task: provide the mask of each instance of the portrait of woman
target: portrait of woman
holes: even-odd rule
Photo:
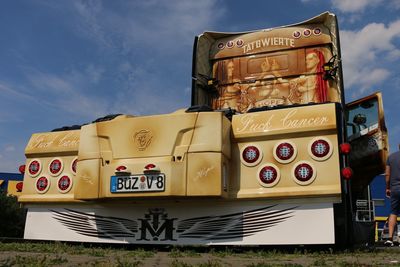
[[[324,71],[323,66],[325,62],[325,58],[323,53],[319,50],[312,50],[306,54],[305,65],[306,63],[306,71],[308,75],[303,75],[298,78],[292,79],[289,81],[290,87],[290,93],[288,99],[293,103],[299,103],[303,104],[313,102],[317,103],[328,102],[328,90],[329,86],[328,81],[323,79]]]

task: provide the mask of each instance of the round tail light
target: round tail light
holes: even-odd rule
[[[22,165],[20,166],[19,167],[19,171],[22,175],[23,174],[25,173],[26,165]]]
[[[342,177],[343,175],[344,179],[349,180],[352,178],[353,174],[353,172],[351,168],[350,167],[346,167],[341,170]]]
[[[333,151],[331,143],[327,138],[323,138],[321,137],[312,140],[309,145],[309,153],[311,157],[315,160],[319,161],[323,161],[327,159],[331,156]]]
[[[253,145],[249,145],[249,146],[244,147],[241,152],[241,162],[247,166],[254,166],[258,164],[261,160],[262,159],[262,155],[261,151],[257,146]]]
[[[275,145],[273,155],[276,160],[281,163],[289,163],[293,161],[297,153],[297,150],[295,146],[292,142],[288,141],[284,141],[286,142],[279,143]]]
[[[16,188],[17,192],[22,192],[23,186],[23,182],[19,182],[16,184]]]
[[[340,145],[340,149],[341,153],[346,155],[350,153],[351,151],[351,145],[348,143],[343,143]]]
[[[58,190],[62,193],[66,193],[71,189],[72,185],[72,180],[69,176],[65,175],[64,175],[59,178],[57,183],[58,185]]]
[[[31,177],[35,177],[36,176],[40,173],[41,169],[41,164],[39,160],[35,159],[36,160],[33,160],[29,163],[28,168],[28,172]]]
[[[263,166],[259,169],[259,174],[258,179],[259,177],[259,182],[262,186],[267,187],[272,187],[276,185],[279,181],[280,177],[280,172],[278,168],[278,167],[273,164],[270,163]]]
[[[61,173],[62,169],[63,169],[63,165],[61,159],[57,159],[59,158],[52,160],[49,165],[49,170],[51,175],[55,176]]]
[[[47,192],[50,186],[50,180],[43,176],[39,178],[38,178],[36,182],[36,188],[37,192],[42,194]]]
[[[72,172],[75,176],[77,168],[77,163],[78,159],[76,158],[72,161],[71,168]]]
[[[294,167],[292,172],[293,176],[295,182],[301,185],[306,185],[310,184],[315,180],[316,174],[316,170],[311,164],[311,163],[305,161],[301,161],[303,162],[300,162]]]

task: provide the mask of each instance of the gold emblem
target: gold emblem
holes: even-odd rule
[[[147,149],[151,142],[153,137],[152,132],[148,130],[140,130],[134,134],[134,140],[135,144],[139,151],[143,151]]]

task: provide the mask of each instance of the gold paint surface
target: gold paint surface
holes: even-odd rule
[[[309,25],[281,28],[276,28],[265,31],[258,31],[250,33],[240,34],[226,37],[218,40],[219,42],[214,44],[211,48],[210,55],[210,59],[215,59],[238,56],[248,55],[279,50],[309,46],[327,44],[332,42],[328,28],[321,24],[307,24]],[[318,27],[322,31],[320,35],[311,34],[308,38],[302,35],[297,39],[292,35],[297,31],[303,34],[305,29],[309,29],[312,31]],[[222,50],[217,46],[221,43],[226,44]],[[234,45],[230,48],[227,46],[230,41]],[[241,40],[244,44],[238,45],[237,40]]]
[[[316,196],[340,196],[341,192],[340,181],[340,173],[339,154],[336,134],[322,135],[323,137],[327,138],[332,144],[333,153],[326,161],[317,161],[312,158],[308,151],[309,144],[315,136],[301,136],[289,139],[297,148],[297,155],[292,162],[284,164],[277,161],[273,156],[273,149],[276,144],[283,140],[278,138],[266,139],[258,142],[241,142],[233,145],[233,154],[238,156],[234,158],[231,163],[231,167],[236,168],[232,171],[233,175],[233,181],[231,189],[231,196],[235,198],[260,198],[258,197],[277,198],[309,197]],[[316,177],[314,181],[308,185],[300,185],[295,182],[293,176],[293,167],[301,161],[306,161],[315,167]],[[273,187],[268,188],[262,186],[259,182],[259,174],[260,168],[271,162],[278,167],[280,171],[280,181]],[[251,167],[245,166],[240,160],[240,149],[246,146],[256,143],[263,152],[263,157],[261,161],[258,165]]]
[[[97,134],[101,141],[99,142],[101,151],[111,151],[113,159],[138,158],[160,156],[170,156],[176,154],[181,157],[187,150],[190,144],[197,114],[195,113],[178,113],[169,114],[128,118],[117,120],[113,120],[96,124],[97,130]]]
[[[56,153],[60,151],[71,152],[78,151],[80,136],[80,130],[75,130],[71,131],[65,131],[55,132],[39,133],[33,134],[26,147],[25,152],[26,155],[32,154],[49,153]]]
[[[16,186],[20,181],[9,180],[8,183],[7,194],[10,195],[17,196],[17,197],[21,195],[22,192],[18,192]],[[2,181],[0,179],[0,186]]]
[[[35,159],[39,159],[41,163],[42,168],[39,174],[35,177],[31,177],[28,173],[28,165],[33,158],[27,158],[26,165],[26,170],[24,176],[23,185],[23,189],[18,199],[21,202],[75,202],[74,195],[74,191],[76,187],[76,178],[71,169],[72,162],[76,157],[77,155],[68,156],[64,156],[60,157],[58,153],[53,153],[53,155],[48,155],[45,157],[35,157]],[[58,179],[66,174],[72,181],[72,188],[66,193],[62,193],[58,191],[57,183]],[[50,175],[49,165],[51,161],[56,158],[61,158],[63,162],[63,171],[56,176]],[[50,186],[47,192],[42,194],[36,191],[36,181],[41,177],[46,177],[50,182]]]
[[[335,105],[332,103],[328,104],[298,107],[294,107],[287,109],[281,109],[265,111],[235,115],[232,120],[232,125],[233,135],[235,139],[262,136],[284,134],[288,133],[292,134],[309,131],[319,131],[332,129],[336,129],[336,122]]]
[[[222,169],[223,155],[220,153],[190,153],[188,159],[187,192],[187,196],[222,196]]]
[[[195,197],[202,196],[213,196],[233,199],[248,198],[265,198],[278,199],[312,197],[333,198],[338,199],[341,193],[340,186],[339,153],[338,148],[335,109],[335,105],[331,103],[321,105],[305,106],[234,115],[231,123],[219,112],[185,113],[177,112],[170,114],[142,117],[125,117],[117,120],[92,124],[82,127],[80,140],[79,151],[66,156],[63,154],[68,147],[58,146],[59,151],[42,154],[34,154],[27,159],[27,164],[34,158],[40,159],[42,166],[42,173],[33,178],[25,174],[23,191],[20,197],[21,202],[59,202],[113,198]],[[117,193],[110,193],[110,181],[118,166],[125,166],[131,175],[143,174],[147,164],[154,164],[165,176],[165,192]],[[67,172],[73,160],[78,155],[77,175],[73,177],[73,186],[67,194],[59,193],[56,186],[57,178],[50,175],[48,169],[49,162],[57,156],[63,160],[65,169],[60,175]],[[317,136],[327,138],[332,145],[333,153],[326,161],[317,161],[310,156],[308,149],[310,141]],[[293,180],[292,169],[299,161],[308,161],[314,166],[317,173],[315,180],[309,185],[299,185]],[[273,156],[273,147],[283,140],[288,140],[297,146],[297,155],[293,162],[284,164],[277,162]],[[263,187],[258,181],[260,167],[270,162],[279,168],[281,176],[280,181],[273,187]],[[248,145],[256,145],[262,150],[263,158],[256,166],[246,166],[241,161],[241,149]],[[34,183],[40,176],[45,176],[52,181],[49,191],[44,194],[37,194]]]
[[[101,159],[90,159],[88,160],[84,160],[78,161],[75,187],[74,198],[80,200],[96,199],[99,198],[99,194],[100,172],[99,174],[101,163]]]

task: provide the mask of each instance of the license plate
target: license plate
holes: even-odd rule
[[[144,192],[154,192],[165,191],[165,174],[139,174],[141,175],[121,176],[111,176],[111,183],[110,187],[111,193],[117,193],[121,192],[125,193]]]

